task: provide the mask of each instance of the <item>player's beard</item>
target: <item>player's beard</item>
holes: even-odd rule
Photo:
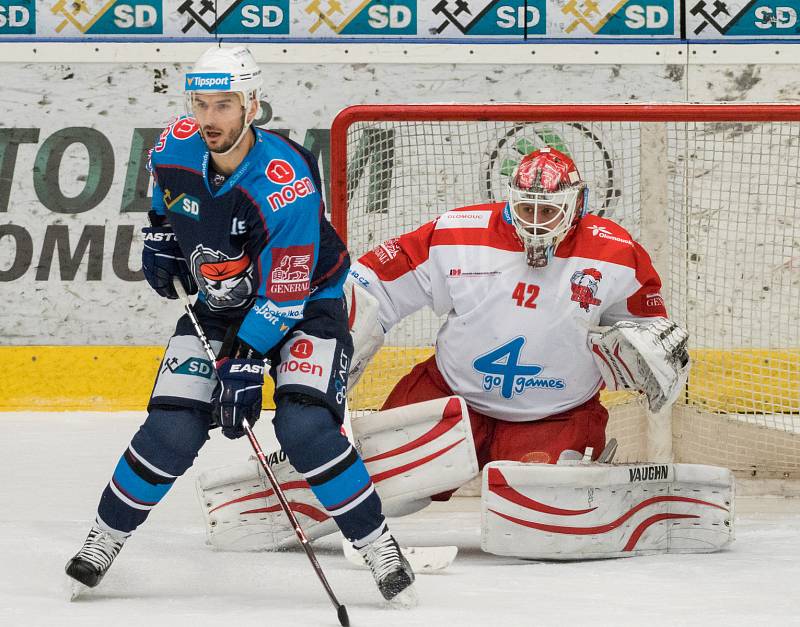
[[[209,144],[205,134],[210,130],[217,131],[220,129],[205,127],[202,131],[203,137],[210,152],[217,154],[225,153],[230,150],[242,135],[244,128],[245,116],[243,115],[238,127],[224,134],[224,140],[217,148],[212,148]]]

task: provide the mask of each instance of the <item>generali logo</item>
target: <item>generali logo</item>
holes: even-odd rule
[[[272,251],[273,259],[273,268],[270,274],[270,282],[268,288],[268,296],[276,301],[301,300],[309,296],[311,270],[313,263],[313,245],[277,248]]]

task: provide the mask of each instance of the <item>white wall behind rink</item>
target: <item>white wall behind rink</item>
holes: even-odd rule
[[[76,46],[0,44],[0,58],[19,61],[0,64],[0,237],[0,345],[83,344],[146,345],[163,343],[181,310],[177,304],[160,300],[134,273],[140,268],[138,239],[127,247],[125,238],[145,224],[144,201],[132,204],[124,186],[135,184],[141,159],[136,143],[146,129],[158,128],[183,110],[181,63],[157,60],[169,52],[169,45],[132,45],[147,62],[130,60],[135,51],[101,45],[118,63],[97,62],[92,43],[79,55]],[[800,98],[800,73],[796,64],[742,65],[741,46],[730,46],[732,64],[692,64],[689,46],[584,46],[542,46],[538,62],[528,61],[532,46],[489,46],[482,64],[482,46],[456,46],[423,46],[441,51],[435,58],[459,61],[450,63],[399,63],[404,47],[393,47],[391,56],[374,46],[329,46],[330,55],[317,45],[306,46],[291,60],[276,48],[255,45],[266,79],[267,128],[288,130],[293,138],[327,152],[327,132],[336,113],[345,106],[362,103],[461,102],[721,102],[792,101]],[[97,189],[92,208],[58,206],[57,198],[75,198],[89,185]],[[183,43],[171,59],[193,58],[207,46]],[[773,46],[775,61],[786,61],[785,47]],[[767,49],[749,45],[755,56],[767,54]],[[86,246],[81,258],[78,243],[83,234]],[[412,46],[407,46],[413,60],[420,53]],[[89,141],[92,157],[78,138]],[[324,176],[328,157],[321,158]],[[653,62],[641,63],[650,54]]]

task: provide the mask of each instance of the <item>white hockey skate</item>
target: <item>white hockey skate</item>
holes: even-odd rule
[[[71,589],[71,600],[75,600],[84,590],[97,586],[120,551],[126,538],[100,529],[93,525],[82,547],[74,557],[69,560],[65,568],[65,573],[70,577]]]
[[[415,577],[409,563],[403,555],[397,542],[387,530],[373,542],[357,550],[369,567],[383,597],[394,606],[403,607],[415,606],[417,601],[415,589],[412,587]]]

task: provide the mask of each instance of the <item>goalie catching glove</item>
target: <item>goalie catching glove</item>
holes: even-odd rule
[[[607,388],[611,390],[631,390],[644,392],[650,411],[657,412],[675,401],[686,383],[690,367],[690,362],[687,348],[688,332],[668,319],[659,318],[650,323],[642,323],[631,321],[619,321],[611,327],[599,327],[589,332],[589,347]]]

